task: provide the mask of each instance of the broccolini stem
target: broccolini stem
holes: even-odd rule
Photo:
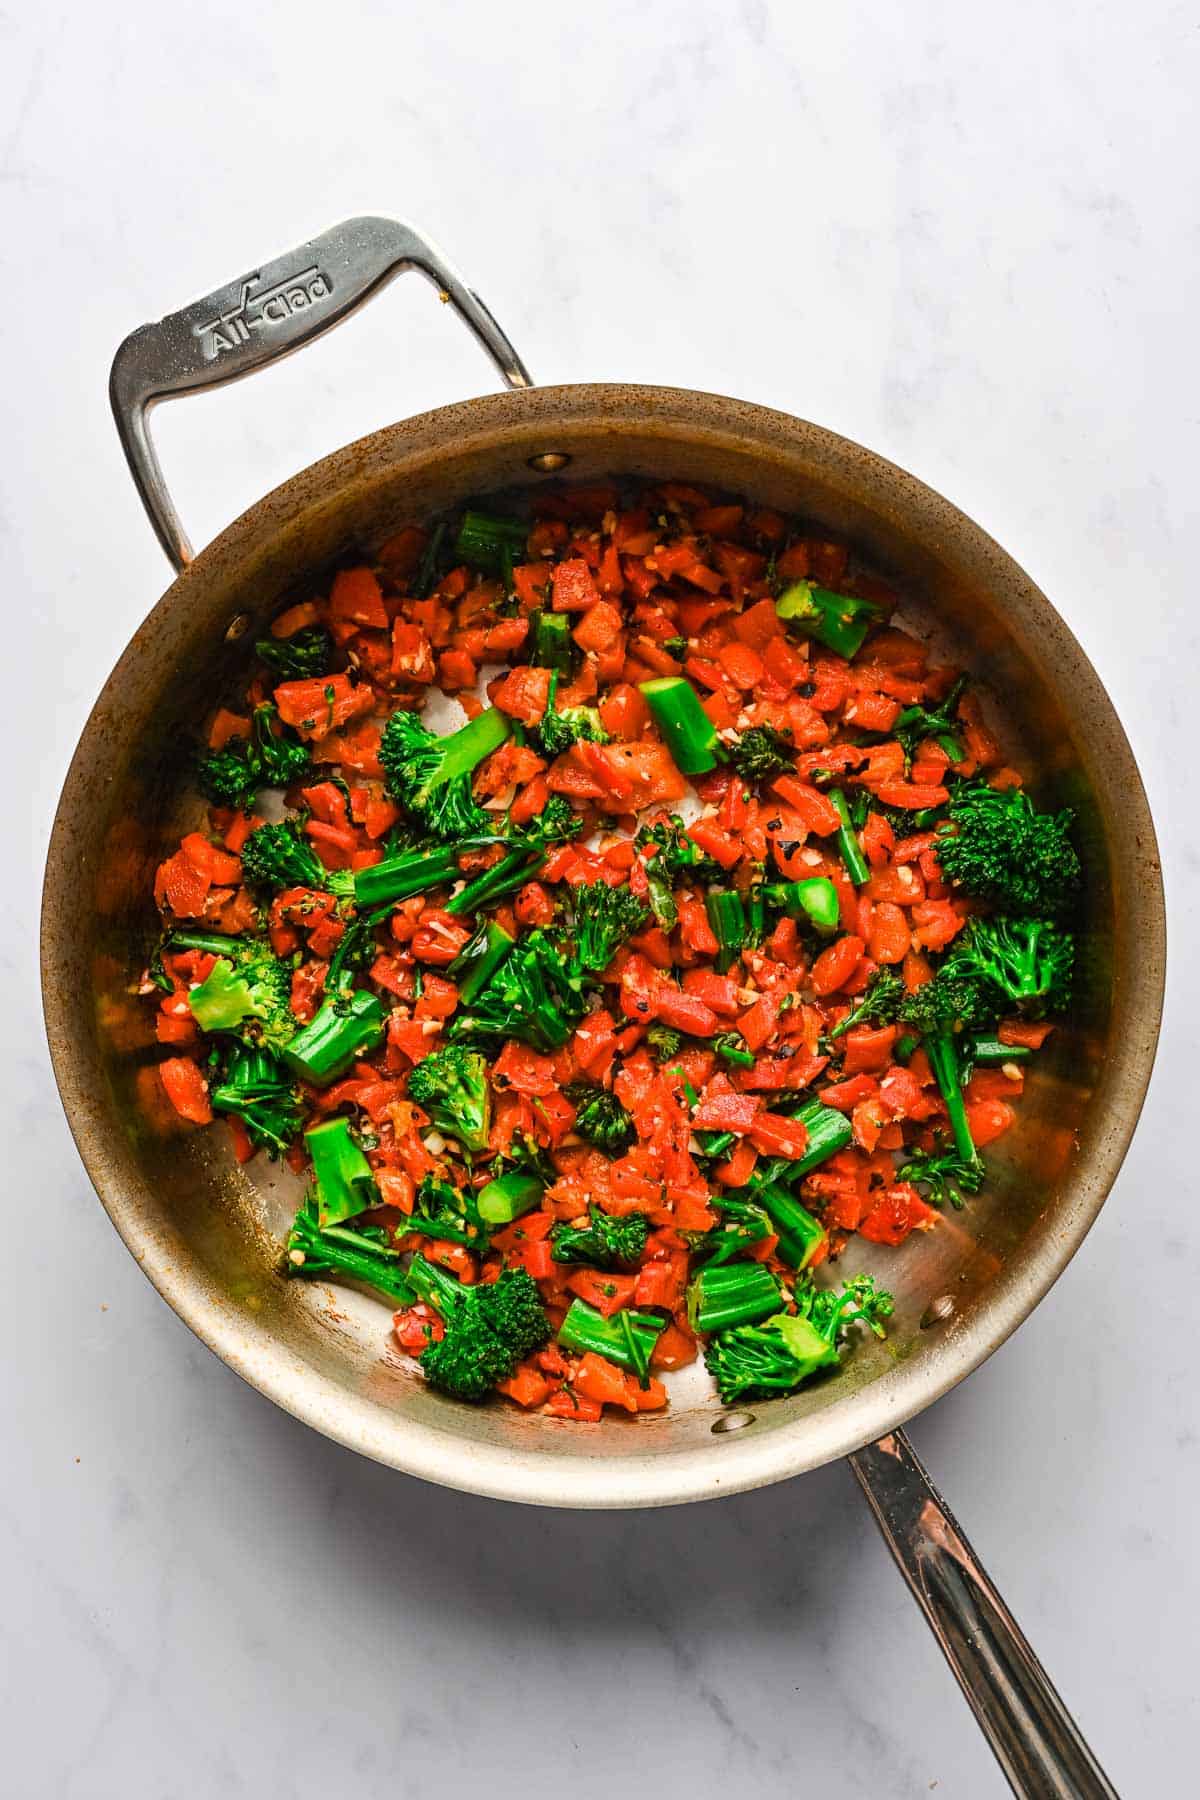
[[[434,585],[443,543],[445,538],[447,527],[444,521],[436,526],[426,546],[411,589],[412,598],[423,599],[428,597]]]
[[[352,984],[355,959],[368,942],[375,928],[390,918],[394,904],[389,901],[370,912],[360,912],[344,931],[331,957],[325,981],[325,995],[330,998],[345,996]]]
[[[787,1178],[795,1182],[850,1144],[853,1134],[851,1120],[844,1114],[815,1099],[802,1106],[795,1115],[805,1126],[808,1141],[804,1156],[788,1166]]]
[[[305,1144],[311,1154],[319,1204],[319,1221],[323,1229],[349,1218],[378,1203],[378,1191],[372,1170],[361,1148],[350,1135],[349,1120],[339,1117],[324,1122],[305,1133]]]
[[[986,1033],[971,1038],[968,1043],[970,1061],[981,1066],[998,1066],[1011,1061],[1018,1062],[1025,1060],[1032,1054],[1028,1045],[1012,1045],[1004,1043],[994,1034]]]
[[[781,1310],[784,1299],[779,1281],[763,1263],[739,1262],[727,1264],[710,1264],[700,1271],[688,1288],[688,1314],[694,1329],[707,1333],[719,1331],[732,1326],[757,1322]]]
[[[838,928],[840,913],[837,891],[833,883],[826,877],[814,877],[796,881],[768,884],[761,891],[764,899],[792,918],[807,918],[822,936],[832,935]]]
[[[804,579],[789,585],[776,600],[776,612],[781,619],[798,625],[803,631],[847,659],[852,658],[861,647],[871,625],[882,615],[878,604],[860,598],[835,594]]]
[[[241,941],[222,933],[183,929],[172,931],[165,947],[169,952],[181,950],[194,950],[235,961]]]
[[[488,1227],[503,1227],[539,1205],[544,1191],[544,1184],[535,1176],[514,1171],[489,1181],[476,1195],[476,1203],[480,1218]]]
[[[283,1256],[282,1269],[290,1277],[318,1278],[324,1276],[354,1279],[374,1288],[400,1306],[410,1306],[418,1297],[405,1278],[398,1255],[355,1230],[338,1225],[319,1228],[310,1201],[297,1215]]]
[[[446,911],[455,916],[468,914],[520,887],[537,872],[546,860],[546,852],[512,848],[497,864],[478,875],[447,903]]]
[[[648,1368],[648,1359],[666,1322],[652,1314],[630,1311],[605,1319],[598,1311],[579,1299],[574,1299],[559,1329],[557,1342],[565,1348],[581,1354],[592,1352],[637,1374],[642,1367]],[[620,1319],[628,1319],[628,1326],[620,1324]],[[631,1350],[630,1333],[634,1340]]]
[[[726,1157],[733,1148],[736,1141],[736,1134],[731,1131],[699,1131],[694,1134],[703,1155],[708,1158],[720,1159]]]
[[[570,633],[570,619],[569,614],[540,610],[532,615],[531,628],[531,664],[568,676],[572,670],[573,648]],[[549,704],[553,706],[553,692]]]
[[[510,734],[510,723],[507,715],[495,707],[488,707],[456,731],[436,740],[440,759],[436,772],[423,781],[418,791],[422,801],[440,787],[461,776],[470,775],[479,763],[504,743]]]
[[[458,1279],[417,1252],[413,1257],[407,1271],[407,1279],[410,1286],[421,1299],[447,1317],[461,1302],[464,1289]]]
[[[355,899],[359,906],[373,908],[385,903],[392,904],[440,884],[457,879],[457,847],[447,847],[421,853],[405,852],[357,872],[354,879]]]
[[[719,973],[727,972],[745,943],[747,928],[746,914],[741,895],[734,890],[710,890],[705,897],[707,917],[719,945],[714,965]]]
[[[853,826],[847,801],[841,789],[829,789],[828,796],[838,814],[841,824],[837,835],[839,851],[848,874],[856,887],[862,887],[870,878],[870,870]]]
[[[981,1159],[972,1139],[968,1122],[956,1047],[952,1035],[947,1032],[924,1035],[924,1047],[946,1108],[956,1150],[963,1161],[975,1167]]]
[[[711,771],[722,758],[719,742],[715,728],[705,712],[695,690],[683,676],[655,677],[639,685],[656,724],[680,772],[691,775]]]
[[[457,984],[460,1004],[466,1005],[478,994],[514,946],[515,940],[494,919],[483,922],[446,971],[447,977]]]
[[[503,574],[506,550],[510,563],[517,555],[524,555],[529,529],[524,523],[468,509],[464,514],[452,549],[456,559],[484,572],[496,575]]]
[[[374,994],[360,989],[346,996],[338,996],[325,1001],[312,1021],[293,1037],[282,1053],[284,1062],[301,1078],[316,1086],[326,1086],[339,1074],[375,1046],[384,1031],[384,1016],[381,1002]]]
[[[755,1189],[755,1199],[766,1213],[779,1239],[778,1253],[782,1260],[798,1270],[806,1268],[826,1239],[826,1232],[820,1223],[782,1187],[773,1182]]]

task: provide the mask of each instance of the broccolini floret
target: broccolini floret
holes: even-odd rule
[[[450,1026],[451,1039],[499,1041],[512,1036],[546,1055],[564,1046],[584,1014],[585,1004],[582,984],[565,955],[539,927],[522,937],[468,1006],[459,1010]]]
[[[589,1223],[585,1228],[563,1224],[556,1227],[552,1239],[552,1258],[559,1263],[580,1263],[603,1269],[618,1265],[635,1266],[645,1248],[649,1227],[645,1214],[633,1213],[620,1217],[606,1213],[593,1202],[588,1207]]]
[[[779,1312],[759,1324],[738,1325],[715,1334],[705,1347],[705,1362],[726,1405],[740,1399],[766,1398],[795,1391],[815,1372],[840,1362],[839,1337],[855,1323],[865,1323],[878,1338],[884,1335],[883,1321],[893,1310],[892,1295],[878,1289],[870,1276],[861,1275],[846,1283],[841,1295],[818,1288],[809,1280],[795,1284],[796,1313]]]
[[[936,855],[946,880],[973,896],[989,900],[1015,915],[1056,918],[1067,912],[1075,899],[1080,877],[1080,861],[1069,836],[1073,815],[1069,810],[1054,814],[1038,812],[1023,789],[993,789],[979,782],[956,788],[949,803],[949,823],[939,830]]]
[[[205,797],[215,804],[238,808],[248,807],[262,788],[286,788],[307,777],[312,766],[309,748],[284,726],[278,734],[272,729],[277,715],[275,706],[267,701],[253,710],[249,740],[233,737],[220,749],[203,752],[196,763],[197,782]]]
[[[984,1161],[977,1156],[974,1162],[962,1158],[954,1147],[943,1143],[932,1151],[911,1153],[899,1171],[899,1179],[928,1187],[928,1201],[939,1206],[948,1202],[957,1210],[965,1205],[963,1195],[978,1193],[985,1177]]]
[[[262,938],[229,936],[198,930],[179,930],[171,934],[165,946],[169,951],[200,950],[217,958],[206,980],[190,988],[188,998],[192,1014],[202,1031],[235,1034],[252,1046],[259,1046],[276,1055],[282,1051],[299,1029],[290,1005],[291,974]]]
[[[397,1235],[414,1232],[425,1237],[456,1243],[477,1250],[486,1249],[489,1233],[480,1216],[473,1191],[460,1188],[431,1172],[423,1178],[417,1190],[412,1213],[406,1216],[397,1227]]]
[[[242,846],[241,855],[243,878],[249,886],[273,893],[295,886],[319,889],[345,898],[354,894],[354,876],[352,871],[330,871],[325,868],[295,819],[276,823],[265,823],[250,833]]]
[[[285,638],[265,637],[255,642],[256,655],[273,670],[280,681],[318,677],[328,669],[332,656],[332,641],[328,632],[320,625],[310,625]]]
[[[604,1088],[584,1082],[571,1082],[565,1091],[576,1109],[574,1129],[579,1136],[612,1157],[619,1156],[632,1143],[635,1133],[631,1115],[615,1094]]]
[[[760,725],[749,728],[729,747],[728,758],[741,778],[748,782],[763,782],[776,775],[790,771],[794,766],[795,747],[789,734],[768,725]]]
[[[855,1027],[866,1024],[882,1025],[894,1022],[899,1014],[905,993],[903,979],[890,967],[880,967],[873,974],[862,994],[829,1033],[830,1040],[836,1039]]]
[[[392,714],[385,728],[379,754],[391,795],[434,836],[449,842],[490,832],[492,821],[476,802],[471,791],[471,775],[476,766],[507,739],[510,724],[504,714],[490,707],[453,734],[441,737],[429,731],[417,714],[402,709]]]
[[[920,1032],[929,1061],[945,1104],[957,1152],[963,1163],[975,1167],[979,1161],[967,1120],[956,1038],[960,1030],[984,1024],[995,1018],[997,1008],[990,985],[977,976],[956,973],[946,964],[931,979],[907,995],[900,1009],[900,1019]]]
[[[648,1029],[646,1035],[646,1044],[651,1053],[659,1063],[667,1062],[679,1054],[683,1041],[682,1033],[673,1028],[656,1021]]]
[[[905,708],[896,719],[891,735],[900,742],[905,751],[906,761],[910,762],[922,742],[934,738],[954,765],[964,760],[964,750],[959,735],[958,706],[967,682],[967,676],[960,676],[942,701],[934,705],[915,705]]]
[[[487,1147],[491,1120],[491,1105],[486,1063],[483,1055],[457,1044],[449,1044],[418,1061],[409,1077],[408,1095],[428,1113],[436,1129],[457,1140],[466,1150],[479,1151]]]
[[[998,1000],[1015,1006],[1027,1014],[1062,1013],[1069,1006],[1074,957],[1073,934],[1046,920],[1012,918],[1001,916],[972,919],[955,942],[943,971],[956,977],[981,978],[995,990]]]
[[[558,708],[556,700],[560,672],[556,669],[551,672],[546,706],[539,722],[530,728],[530,736],[545,756],[555,758],[581,740],[607,744],[610,740],[597,708],[584,706]]]
[[[623,942],[646,924],[649,915],[644,904],[626,884],[618,887],[599,881],[572,889],[571,901],[575,920],[575,961],[579,970],[595,974],[601,973],[606,969]]]
[[[720,878],[722,872],[716,862],[705,854],[687,835],[683,822],[677,815],[665,815],[652,823],[640,825],[635,838],[636,848],[650,852],[643,862],[650,904],[657,922],[667,932],[678,922],[678,910],[673,891],[677,884],[700,885]]]
[[[702,885],[719,877],[721,872],[718,864],[695,844],[687,834],[684,822],[678,815],[671,814],[639,827],[635,837],[635,847],[652,849],[653,853],[649,863],[674,879],[697,885]]]
[[[442,1316],[446,1334],[423,1351],[419,1362],[430,1385],[466,1402],[478,1403],[527,1356],[547,1342],[551,1328],[534,1283],[524,1269],[505,1269],[495,1283],[464,1286],[442,1269],[417,1254],[408,1271],[408,1285]]]

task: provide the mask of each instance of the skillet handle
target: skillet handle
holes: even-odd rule
[[[110,376],[110,399],[128,466],[160,543],[177,571],[183,570],[194,554],[168,490],[148,428],[148,414],[155,402],[234,381],[296,350],[339,323],[399,273],[415,268],[435,286],[487,351],[508,387],[532,386],[527,368],[485,305],[430,242],[411,226],[384,218],[367,216],[348,220],[156,323],[143,325],[126,338],[116,353]]]
[[[897,1431],[864,1448],[849,1459],[882,1534],[928,1622],[1013,1791],[1022,1800],[1119,1800],[1016,1622],[902,1431]]]

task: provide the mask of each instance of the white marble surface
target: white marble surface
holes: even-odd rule
[[[739,394],[820,420],[893,456],[983,520],[1052,595],[1091,653],[1132,733],[1164,837],[1176,950],[1160,1068],[1137,1142],[1102,1220],[1054,1294],[1007,1348],[912,1432],[1125,1796],[1185,1791],[1195,1766],[1198,1417],[1192,1373],[1199,1231],[1185,1125],[1195,1121],[1196,913],[1196,405],[1195,16],[1172,0],[850,7],[676,0],[600,7],[376,4],[69,7],[50,1],[0,13],[0,197],[5,443],[0,470],[0,578],[6,623],[8,777],[3,784],[6,1157],[2,1749],[4,1793],[41,1798],[380,1795],[646,1792],[994,1796],[1004,1787],[840,1467],[771,1491],[680,1512],[587,1518],[521,1510],[438,1492],[355,1459],[277,1412],[201,1350],[140,1277],[93,1199],[62,1120],[43,1049],[34,971],[34,918],[48,824],[70,750],[100,681],[166,577],[121,464],[104,397],[109,355],[126,330],[356,210],[409,214],[439,238],[479,285],[542,381],[629,377]],[[486,366],[421,284],[403,284],[359,323],[254,383],[159,414],[164,461],[198,542],[293,468],[391,418],[482,389]]]

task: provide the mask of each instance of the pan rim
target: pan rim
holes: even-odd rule
[[[971,519],[920,479],[841,435],[777,410],[694,390],[602,382],[516,390],[442,407],[371,434],[317,461],[257,501],[207,546],[162,595],[148,617],[179,602],[219,559],[249,557],[310,503],[315,488],[335,492],[350,471],[379,466],[424,439],[462,446],[464,429],[483,432],[507,425],[524,432],[602,415],[628,417],[631,401],[680,438],[701,428],[764,455],[739,419],[796,451],[820,452],[832,465],[855,464],[855,477],[901,487],[924,513],[1000,562],[1056,623],[1075,674],[1105,715],[1141,876],[1130,885],[1150,973],[1138,992],[1140,1034],[1115,1048],[1111,1113],[1094,1138],[1086,1170],[1078,1164],[1068,1200],[1033,1269],[1022,1259],[1004,1271],[970,1320],[947,1334],[934,1355],[915,1367],[903,1363],[823,1410],[770,1431],[729,1434],[684,1452],[584,1457],[477,1443],[403,1417],[344,1389],[206,1290],[191,1274],[174,1243],[151,1232],[122,1188],[119,1168],[88,1129],[84,1071],[88,1052],[73,1035],[69,997],[53,963],[53,909],[75,871],[69,827],[93,723],[109,692],[139,656],[139,626],[101,690],[72,757],[55,814],[43,883],[41,959],[43,1007],[54,1073],[67,1120],[89,1178],[120,1236],[163,1298],[206,1346],[267,1399],[346,1447],[422,1479],[470,1493],[524,1503],[599,1509],[677,1504],[758,1488],[839,1459],[922,1412],[995,1353],[1054,1285],[1089,1231],[1116,1179],[1145,1102],[1159,1040],[1165,983],[1166,912],[1153,822],[1140,771],[1118,714],[1088,656],[1050,601],[1009,554]]]

